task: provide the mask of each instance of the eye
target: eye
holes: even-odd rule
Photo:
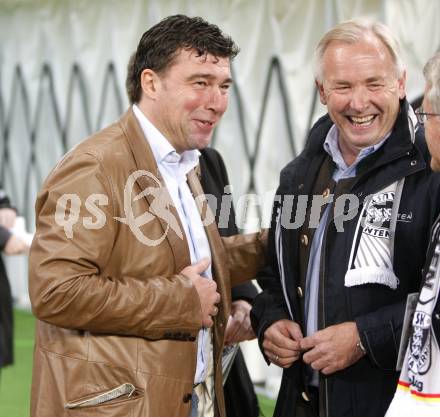
[[[230,89],[231,85],[232,84],[224,84],[220,86],[220,87],[223,92],[227,92]]]
[[[350,86],[346,85],[342,85],[334,87],[334,90],[337,92],[342,92],[340,93],[348,92],[350,90]]]
[[[372,83],[368,84],[368,86],[369,91],[370,90],[374,90],[372,91],[380,89],[383,87],[383,84],[379,83]]]
[[[195,86],[200,87],[207,87],[208,85],[208,83],[204,80],[196,80],[194,83]]]

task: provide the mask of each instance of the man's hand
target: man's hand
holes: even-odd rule
[[[330,326],[311,335],[302,339],[300,343],[302,349],[307,351],[303,356],[303,362],[310,364],[313,369],[318,370],[327,375],[346,368],[359,360],[364,355],[361,350],[357,345],[359,338],[359,334],[355,322],[347,322],[336,325]]]
[[[286,368],[290,367],[292,363],[298,360],[301,354],[300,342],[303,337],[300,327],[297,323],[289,320],[284,319],[276,322],[266,329],[264,336],[263,347],[265,354],[271,362],[281,367]]]
[[[29,250],[29,248],[28,244],[15,235],[11,235],[6,244],[4,248],[4,253],[8,255],[15,255],[25,253]]]
[[[16,213],[15,210],[8,208],[3,208],[1,209],[0,210],[0,225],[4,227],[9,229],[13,227],[15,222],[16,217]]]
[[[180,273],[191,279],[192,282],[199,296],[202,313],[202,326],[209,329],[213,324],[212,317],[218,313],[218,307],[216,306],[220,301],[220,295],[217,291],[217,285],[215,281],[202,276],[201,275],[209,266],[211,262],[209,258],[205,258],[196,263],[183,269]]]
[[[238,343],[242,341],[254,339],[255,335],[251,326],[250,315],[250,311],[252,307],[247,301],[243,300],[238,300],[233,302],[232,303],[231,310],[231,314],[228,321],[226,328],[225,335],[225,343],[228,344]]]

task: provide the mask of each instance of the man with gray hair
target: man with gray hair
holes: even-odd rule
[[[400,56],[398,43],[384,24],[348,20],[326,33],[316,48],[316,83],[322,102],[329,112],[315,123],[310,133],[304,151],[282,170],[274,207],[268,246],[269,265],[260,275],[259,282],[264,291],[256,298],[252,312],[253,325],[266,360],[285,368],[274,416],[378,417],[384,415],[393,396],[397,382],[396,362],[407,296],[418,289],[431,227],[440,210],[440,178],[429,168],[429,155],[422,129],[418,129],[416,116],[406,100],[405,85],[406,74]]]
[[[396,392],[386,416],[391,417],[421,416],[426,417],[440,416],[440,301],[439,297],[440,279],[439,257],[440,253],[440,218],[437,219],[433,227],[425,265],[423,282],[412,322],[412,330]],[[440,54],[436,53],[427,63],[424,68],[424,73],[426,84],[422,108],[416,111],[419,123],[425,126],[426,139],[431,156],[430,166],[435,171],[440,171]]]

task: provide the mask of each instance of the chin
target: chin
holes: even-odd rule
[[[208,136],[210,137],[197,138],[193,139],[190,144],[191,145],[191,149],[195,149],[200,150],[204,149],[209,146],[210,143],[212,138],[212,135]]]

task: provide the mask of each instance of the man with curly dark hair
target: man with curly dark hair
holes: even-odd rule
[[[200,18],[178,15],[168,17],[150,29],[142,36],[130,67],[127,84],[132,106],[119,121],[82,142],[63,158],[45,181],[36,204],[37,221],[36,234],[30,256],[30,293],[33,311],[38,318],[32,392],[31,417],[61,417],[94,415],[144,417],[194,417],[225,416],[221,360],[227,322],[231,308],[231,286],[254,277],[264,258],[258,235],[221,238],[206,203],[198,176],[199,151],[209,144],[213,131],[226,109],[231,78],[230,61],[239,52],[234,42],[217,27]]]

